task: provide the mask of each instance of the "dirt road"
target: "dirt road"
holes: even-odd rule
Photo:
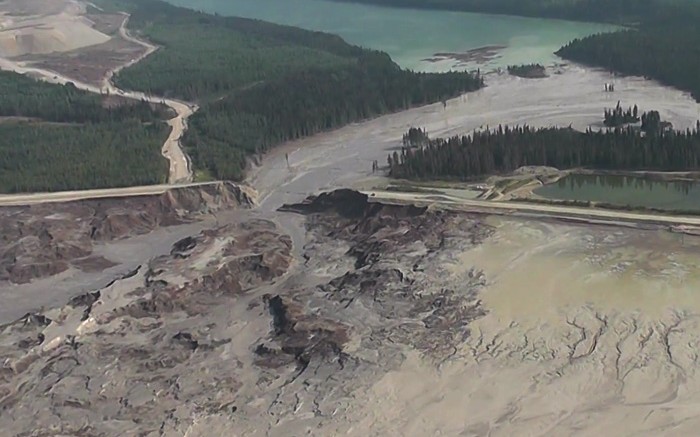
[[[71,83],[81,90],[100,94],[109,93],[136,100],[143,100],[157,104],[163,104],[175,110],[176,116],[168,121],[171,131],[162,148],[162,154],[170,161],[169,182],[172,184],[192,181],[192,172],[188,158],[182,150],[180,141],[187,128],[187,119],[198,109],[196,105],[146,94],[141,92],[118,89],[112,82],[112,77],[122,69],[135,64],[156,51],[158,47],[134,37],[127,30],[129,16],[124,13],[124,20],[120,26],[119,33],[122,38],[144,47],[145,51],[142,55],[111,71],[104,79],[102,87],[97,87],[71,78],[49,70],[29,66],[26,62],[20,62],[5,58],[0,58],[0,69],[28,75],[51,83],[60,84]],[[43,19],[50,20],[52,16],[47,14]]]
[[[7,206],[14,206],[61,202],[90,199],[103,198],[128,197],[161,194],[175,186],[180,187],[190,187],[210,184],[213,182],[201,182],[199,183],[188,183],[172,185],[156,185],[116,188],[70,191],[43,193],[15,194],[9,195],[0,195],[0,207]]]
[[[171,128],[171,132],[162,149],[162,153],[170,162],[170,174],[169,179],[170,183],[187,182],[192,181],[192,172],[188,158],[182,149],[180,141],[187,128],[187,119],[199,108],[195,105],[182,102],[177,100],[146,96],[146,100],[153,102],[161,102],[174,110],[178,114],[167,122]],[[121,70],[137,63],[156,51],[158,47],[147,42],[134,37],[128,32],[127,25],[130,17],[125,13],[125,18],[120,27],[119,32],[121,37],[133,43],[143,46],[146,50],[141,56],[119,67],[111,72],[108,78],[105,78],[105,85],[111,92],[115,91],[128,97],[129,91],[124,94],[112,84],[112,78]]]
[[[527,203],[472,200],[443,194],[439,195],[433,194],[410,193],[386,191],[368,191],[364,193],[371,196],[378,201],[389,202],[397,201],[404,203],[441,205],[454,209],[463,209],[483,211],[498,215],[523,215],[523,213],[536,217],[548,217],[565,219],[590,223],[612,224],[631,223],[657,224],[673,226],[700,226],[700,217],[695,217],[607,210]]]
[[[697,227],[700,219],[540,205],[480,202],[448,196],[424,196],[371,190],[382,182],[371,170],[373,160],[385,161],[409,126],[426,127],[433,136],[466,133],[482,125],[504,123],[587,126],[600,121],[602,108],[613,106],[618,98],[646,109],[657,109],[678,128],[689,127],[696,120],[699,106],[683,93],[636,78],[616,79],[617,97],[600,91],[607,74],[573,66],[560,75],[533,82],[490,75],[487,88],[469,96],[368,121],[283,146],[269,154],[249,178],[262,195],[262,206],[249,212],[256,226],[274,220],[264,234],[284,242],[273,230],[289,235],[297,252],[287,276],[276,283],[217,301],[203,269],[229,268],[222,251],[248,249],[244,241],[266,242],[261,234],[242,237],[229,247],[232,227],[198,242],[192,255],[181,259],[172,255],[173,243],[204,229],[220,228],[241,219],[241,211],[155,232],[99,248],[98,254],[119,264],[111,270],[46,279],[4,290],[14,299],[0,311],[0,320],[10,320],[45,303],[55,309],[42,313],[62,322],[33,328],[52,349],[45,354],[41,345],[21,351],[17,344],[27,344],[27,324],[6,339],[4,362],[22,365],[8,384],[7,424],[32,431],[46,424],[74,423],[113,427],[106,436],[142,431],[154,417],[153,432],[168,435],[225,435],[233,430],[241,436],[332,435],[650,435],[692,435],[698,424],[700,301],[700,238],[658,231],[677,224]],[[426,202],[490,214],[394,214],[402,219],[392,222],[391,208],[358,221],[317,214],[308,217],[274,211],[282,204],[298,201],[319,190],[361,186],[376,199]],[[255,360],[282,356],[279,339],[296,338],[303,326],[312,328],[313,353],[302,368],[293,356],[281,372],[268,366],[261,371]],[[34,203],[91,197],[142,194],[165,186],[0,197],[0,204]],[[265,299],[278,294],[290,301],[281,314],[295,317],[290,334],[278,331]],[[99,301],[84,307],[61,307],[66,297],[100,289]],[[340,348],[327,346],[323,334],[346,325],[349,341]],[[181,284],[206,284],[197,300],[179,302]],[[141,275],[121,282],[118,275],[141,265],[158,274],[149,282]],[[185,337],[201,342],[190,352],[172,339]],[[63,381],[55,382],[56,363],[68,366]],[[227,279],[249,275],[245,269],[222,271]],[[589,226],[562,222],[572,220],[626,226]],[[167,314],[142,313],[161,304]],[[200,316],[179,310],[205,308]],[[268,253],[258,259],[280,259]],[[270,271],[254,263],[252,270]]]

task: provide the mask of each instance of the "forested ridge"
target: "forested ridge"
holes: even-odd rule
[[[145,60],[121,72],[116,79],[119,86],[198,102],[201,108],[191,119],[183,142],[195,168],[219,179],[239,179],[243,177],[248,155],[265,152],[277,144],[386,113],[450,98],[483,86],[482,78],[467,73],[427,74],[402,70],[386,54],[349,45],[338,36],[241,18],[215,16],[173,6],[158,0],[99,0],[100,4],[107,3],[131,13],[130,28],[163,47]]]
[[[70,85],[65,86],[45,83],[14,73],[0,71],[0,192],[11,193],[34,191],[54,191],[151,184],[164,182],[168,171],[168,162],[161,154],[161,148],[171,129],[159,119],[167,115],[165,111],[153,109],[148,103],[120,101],[118,97],[108,97],[82,91]]]
[[[448,179],[471,180],[493,174],[511,172],[522,166],[551,166],[562,169],[587,167],[597,169],[620,170],[688,171],[697,170],[700,163],[700,121],[694,129],[685,131],[653,130],[646,134],[631,127],[600,131],[589,130],[581,132],[568,128],[499,127],[494,130],[479,131],[467,136],[457,136],[447,139],[431,139],[427,146],[416,148],[404,147],[401,152],[395,152],[388,157],[389,171],[392,177],[414,179]],[[406,138],[421,136],[415,131]]]

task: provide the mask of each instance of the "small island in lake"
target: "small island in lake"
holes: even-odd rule
[[[507,67],[509,74],[520,77],[525,78],[547,78],[546,69],[543,65],[539,64],[524,64],[522,65],[512,65]]]

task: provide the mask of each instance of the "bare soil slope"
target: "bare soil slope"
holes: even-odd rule
[[[232,184],[221,183],[189,188],[175,188],[160,195],[88,200],[54,204],[39,204],[26,207],[7,207],[0,210],[0,281],[23,283],[61,273],[72,267],[84,270],[101,270],[113,264],[100,256],[93,256],[93,247],[95,243],[111,241],[148,233],[157,228],[185,223],[222,208],[233,208],[250,205],[252,201],[244,191]]]

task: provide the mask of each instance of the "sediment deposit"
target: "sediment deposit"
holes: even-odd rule
[[[692,293],[700,284],[697,262],[700,240],[659,231],[530,221],[424,207],[376,203],[358,192],[338,189],[282,208],[305,219],[306,242],[297,260],[293,242],[274,221],[241,211],[235,218],[176,241],[170,249],[100,289],[74,297],[55,308],[29,314],[2,327],[0,389],[3,427],[14,435],[219,435],[371,435],[591,435],[612,432],[621,435],[689,435],[696,425],[691,406],[696,402],[697,318],[700,307]]]
[[[89,271],[103,269],[114,264],[109,260],[93,254],[93,246],[97,243],[103,243],[149,233],[157,228],[186,223],[221,209],[251,206],[253,201],[245,191],[233,184],[221,183],[188,188],[174,188],[160,195],[98,199],[52,204],[39,204],[23,207],[7,207],[0,210],[0,282],[23,283],[57,274],[72,268]]]

